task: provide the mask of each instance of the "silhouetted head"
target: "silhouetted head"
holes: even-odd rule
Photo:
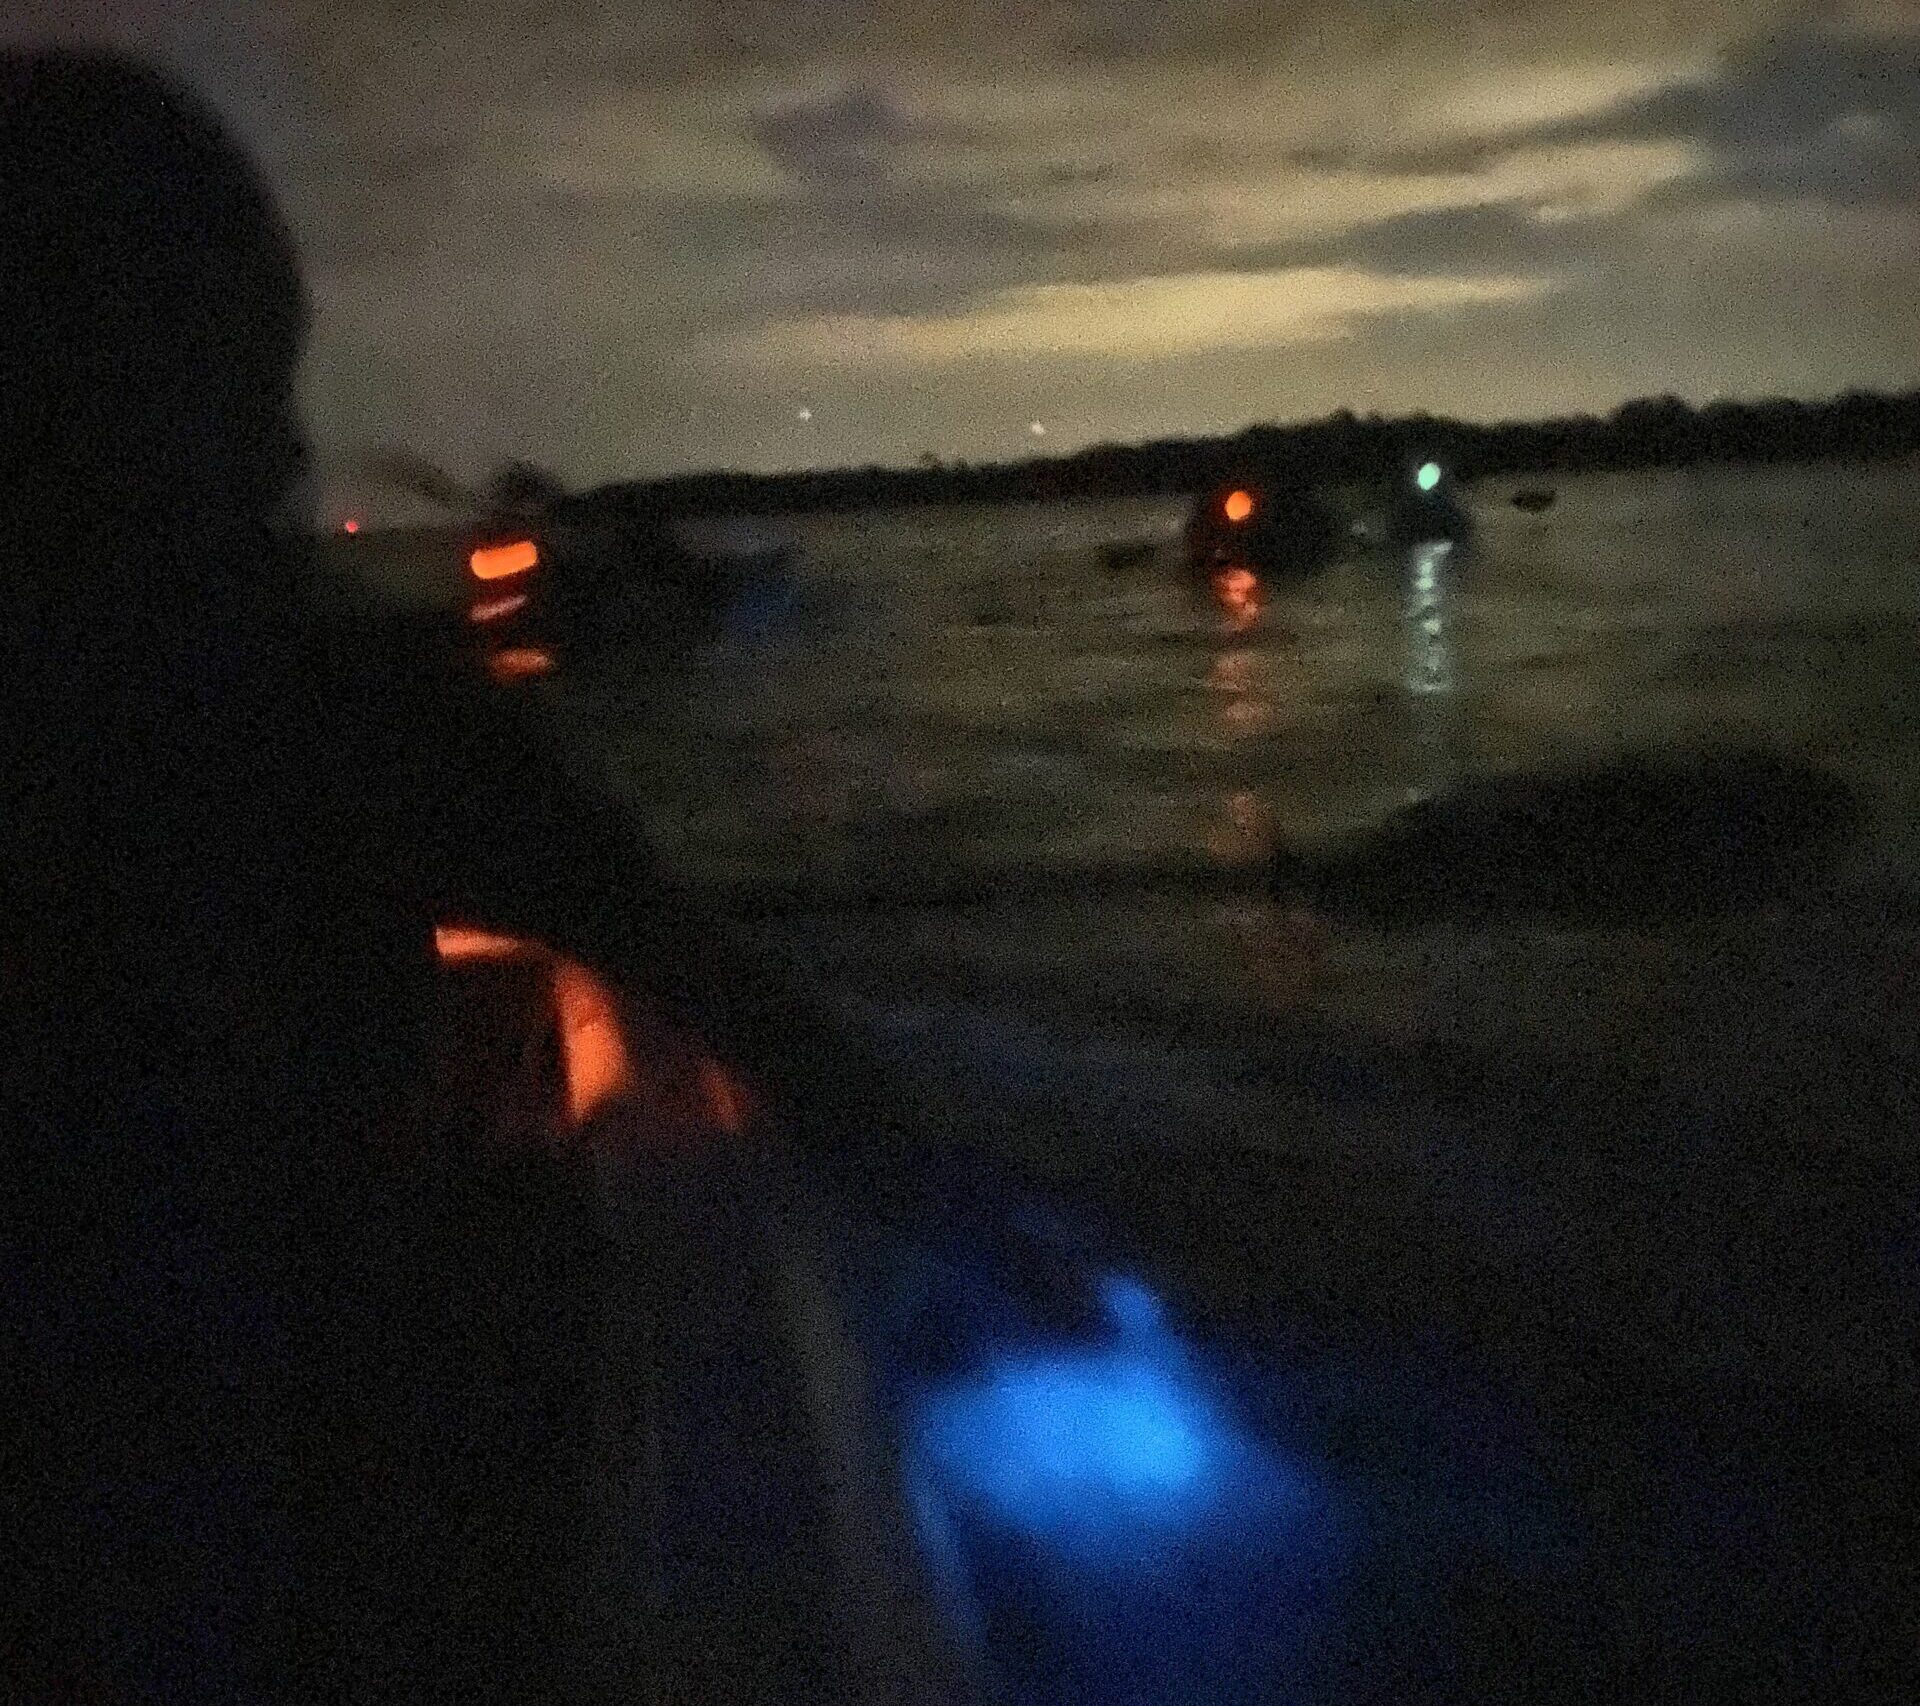
[[[308,315],[293,247],[265,185],[216,117],[196,99],[155,72],[108,56],[59,53],[0,54],[0,432],[0,506],[11,551],[31,578],[11,591],[46,601],[49,614],[71,599],[101,609],[103,597],[140,603],[235,572],[234,551],[213,543],[232,527],[244,538],[285,502],[303,467],[294,391]]]

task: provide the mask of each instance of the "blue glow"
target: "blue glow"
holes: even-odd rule
[[[1301,1478],[1240,1434],[1165,1323],[1163,1305],[1148,1287],[1127,1276],[1105,1276],[1098,1289],[1112,1336],[1106,1344],[1053,1345],[994,1356],[970,1378],[950,1380],[922,1396],[913,1430],[917,1458],[957,1511],[973,1511],[994,1527],[1024,1536],[1054,1554],[1092,1563],[1145,1566],[1152,1554],[1234,1544],[1231,1535],[1258,1511],[1267,1519],[1298,1511],[1308,1492]]]
[[[1134,1355],[1086,1354],[999,1361],[976,1384],[944,1393],[927,1408],[923,1442],[931,1462],[962,1490],[1019,1531],[1062,1533],[1089,1527],[1183,1519],[1205,1500],[1212,1442],[1210,1419],[1165,1374]]]
[[[1149,1288],[1137,1280],[1123,1276],[1110,1276],[1101,1283],[1100,1294],[1110,1320],[1121,1335],[1130,1339],[1145,1340],[1163,1332],[1165,1327],[1164,1312],[1160,1301]]]
[[[1072,1343],[1030,1339],[921,1392],[908,1417],[906,1486],[922,1553],[950,1627],[972,1642],[1001,1697],[1082,1706],[1130,1699],[1179,1706],[1272,1696],[1272,1684],[1299,1677],[1338,1613],[1353,1554],[1351,1524],[1325,1475],[1248,1431],[1230,1410],[1224,1384],[1199,1349],[1182,1342],[1154,1291],[1129,1275],[1096,1276],[1105,1327]]]
[[[1430,461],[1421,465],[1416,474],[1416,483],[1421,491],[1430,492],[1437,488],[1443,475],[1439,463]]]
[[[995,1697],[1082,1706],[1132,1699],[1162,1706],[1209,1706],[1226,1699],[1319,1698],[1326,1677],[1406,1662],[1398,1632],[1406,1626],[1419,1663],[1422,1610],[1462,1556],[1514,1555],[1530,1542],[1529,1496],[1504,1487],[1516,1468],[1475,1409],[1453,1416],[1425,1370],[1336,1368],[1248,1386],[1245,1366],[1184,1339],[1164,1302],[1136,1277],[1112,1272],[1092,1276],[1103,1321],[1070,1341],[1035,1328],[966,1369],[921,1386],[908,1401],[903,1474],[921,1554],[949,1626],[978,1657]],[[1349,1416],[1397,1423],[1375,1462],[1339,1471],[1310,1453],[1309,1436]],[[1557,1567],[1548,1529],[1544,1568]]]

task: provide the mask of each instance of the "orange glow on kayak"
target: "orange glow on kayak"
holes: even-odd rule
[[[501,619],[524,607],[528,602],[528,595],[524,593],[514,593],[481,601],[472,606],[469,612],[469,620],[477,624],[481,624]]]
[[[482,960],[492,960],[539,956],[542,951],[534,944],[525,940],[464,926],[444,924],[436,927],[435,939],[438,956],[445,963],[454,964]]]
[[[615,1000],[603,984],[582,966],[562,959],[555,969],[554,992],[561,1032],[570,1118],[576,1124],[585,1123],[634,1086],[635,1072],[617,1016]]]
[[[1244,490],[1235,490],[1226,497],[1223,504],[1223,513],[1228,521],[1236,524],[1246,522],[1253,513],[1255,506],[1252,494]]]
[[[560,1122],[567,1131],[581,1128],[619,1102],[627,1102],[640,1114],[651,1143],[674,1143],[715,1133],[736,1138],[747,1131],[757,1114],[756,1100],[744,1084],[692,1036],[642,1009],[631,1029],[613,992],[594,972],[532,940],[458,924],[442,924],[434,932],[440,963],[451,966],[528,961],[547,972],[560,1044],[565,1100]]]
[[[476,548],[470,555],[470,568],[475,578],[485,581],[501,579],[530,570],[539,564],[539,554],[535,542],[529,539],[497,546]]]
[[[548,673],[553,669],[555,661],[551,652],[539,647],[508,647],[491,654],[487,661],[488,672],[498,682],[518,681]]]

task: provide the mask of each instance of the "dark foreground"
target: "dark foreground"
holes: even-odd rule
[[[739,1139],[666,1130],[629,1110],[569,1156],[489,1160],[458,1170],[394,1270],[431,1276],[420,1351],[449,1383],[416,1445],[425,1466],[459,1462],[460,1514],[425,1523],[415,1555],[366,1567],[424,1599],[426,1637],[408,1698],[1205,1700],[1889,1698],[1911,1674],[1911,1293],[1915,1242],[1909,1159],[1882,1135],[1911,1130],[1911,1078],[1834,1030],[1711,1089],[1678,1051],[1633,1081],[1567,1053],[1556,1062],[1460,1037],[1424,1059],[1300,1042],[1237,1081],[1126,1075],[1103,1045],[949,1009],[885,1017],[913,1107],[888,1111],[878,1086]],[[1154,1106],[1197,1089],[1216,1100],[1222,1132],[1283,1118],[1302,1144],[1117,1147]],[[1325,1131],[1347,1132],[1360,1162],[1312,1153]],[[889,1162],[854,1127],[901,1134]],[[1103,1099],[1132,1099],[1132,1115],[1102,1121]]]

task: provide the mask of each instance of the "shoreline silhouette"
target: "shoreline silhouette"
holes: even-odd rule
[[[1327,486],[1392,479],[1410,442],[1426,445],[1462,483],[1492,477],[1659,470],[1714,465],[1893,460],[1920,452],[1920,388],[1898,393],[1856,390],[1825,400],[1714,401],[1698,408],[1674,396],[1634,399],[1605,415],[1577,414],[1537,420],[1476,423],[1425,414],[1390,417],[1346,411],[1293,425],[1254,424],[1233,435],[1096,445],[1070,455],[988,463],[922,457],[914,466],[833,468],[768,474],[721,470],[615,482],[565,498],[559,506],[582,517],[651,503],[681,515],[752,511],[807,513],[944,504],[1028,502],[1184,495],[1207,489],[1234,468],[1277,463]]]

